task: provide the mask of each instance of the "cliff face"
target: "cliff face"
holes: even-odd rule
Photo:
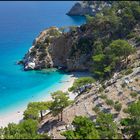
[[[51,27],[41,32],[39,36],[35,39],[32,46],[29,50],[25,56],[23,60],[24,69],[27,70],[39,69],[48,68],[54,68],[52,67],[64,69],[68,71],[82,71],[89,70],[89,72],[92,68],[93,61],[91,56],[93,55],[94,49],[94,44],[96,35],[93,31],[97,28],[94,24],[86,24],[79,27],[75,27],[71,28],[69,32],[65,33],[62,33],[59,29],[55,27]],[[104,33],[102,29],[101,39],[107,38],[107,39],[111,37],[107,29],[105,33]],[[127,41],[134,46],[139,46],[139,43],[135,43],[135,38],[132,38]],[[140,34],[135,31],[136,36]],[[139,26],[135,29],[139,29],[140,26],[138,25]]]
[[[28,52],[25,56],[23,60],[24,68],[26,70],[37,69],[50,68],[55,67],[60,68],[64,68],[68,70],[69,71],[73,71],[77,70],[81,71],[89,69],[89,65],[90,61],[87,60],[90,58],[90,54],[88,54],[82,53],[82,50],[80,50],[76,51],[75,48],[76,42],[79,42],[84,35],[85,35],[80,28],[81,27],[76,27],[76,28],[67,33],[62,33],[59,29],[55,27],[50,27],[52,28],[47,29],[40,33],[40,34],[35,40],[32,47],[30,48]]]
[[[82,2],[77,2],[70,10],[67,14],[67,15],[74,16],[78,16],[89,15],[93,16],[98,12],[105,7],[107,7],[111,6],[111,2],[109,1],[80,1]]]

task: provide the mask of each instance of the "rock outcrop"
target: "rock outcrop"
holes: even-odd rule
[[[75,44],[76,46],[76,42],[79,42],[81,38],[86,34],[82,32],[81,27],[76,27],[72,29],[71,30],[71,31],[66,33],[62,33],[58,28],[54,27],[50,27],[42,32],[40,34],[34,41],[32,46],[29,50],[27,54],[25,56],[23,60],[24,68],[26,70],[39,69],[56,67],[57,68],[67,69],[69,71],[76,71],[74,70],[83,71],[89,69],[90,60],[89,62],[88,60],[90,57],[90,53],[86,54],[87,53],[82,53],[82,50],[80,50],[76,51]]]
[[[67,15],[74,16],[78,16],[89,15],[94,16],[94,15],[105,7],[107,7],[111,6],[111,1],[80,1],[82,2],[77,2],[70,10],[67,14]]]
[[[59,68],[64,69],[68,71],[79,71],[92,70],[93,63],[92,58],[93,54],[95,53],[98,48],[98,43],[100,48],[103,44],[104,48],[109,46],[108,45],[115,39],[116,40],[121,38],[126,40],[131,44],[136,47],[140,46],[140,41],[138,37],[140,33],[139,32],[140,24],[138,23],[133,23],[135,24],[131,27],[125,26],[127,24],[123,24],[124,28],[123,29],[120,25],[116,27],[116,20],[111,20],[112,16],[107,16],[107,18],[103,18],[103,20],[99,19],[102,17],[98,18],[96,18],[90,22],[90,21],[85,24],[80,26],[81,27],[71,27],[64,29],[59,29],[56,27],[51,27],[41,32],[39,36],[35,39],[32,46],[27,53],[24,58],[22,62],[25,70],[39,69],[50,68]],[[118,21],[117,22],[119,23],[123,21],[118,13],[117,17]],[[130,28],[127,32],[125,30],[120,33],[122,34],[117,34],[122,30],[126,28]],[[129,33],[133,32],[133,36]]]

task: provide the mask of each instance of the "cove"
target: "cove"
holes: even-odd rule
[[[34,2],[29,1],[25,2],[25,1],[8,2],[0,1],[0,20],[1,18],[0,25],[0,115],[4,115],[14,109],[20,109],[20,107],[26,107],[30,101],[36,101],[43,96],[46,97],[50,94],[50,91],[56,90],[59,84],[58,83],[63,79],[67,79],[68,75],[66,73],[62,73],[56,70],[51,70],[46,72],[38,71],[31,71],[25,72],[21,66],[16,65],[16,62],[24,57],[25,54],[31,46],[33,41],[38,35],[41,31],[51,26],[57,26],[57,27],[73,25],[82,25],[85,21],[85,17],[70,17],[66,15],[66,14],[75,2],[69,1],[56,1],[58,2],[50,1]],[[45,90],[47,92],[41,92]]]

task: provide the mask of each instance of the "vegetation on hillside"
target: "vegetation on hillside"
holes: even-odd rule
[[[132,104],[130,106],[127,111],[129,115],[129,117],[122,120],[121,123],[124,127],[124,129],[122,130],[124,134],[128,135],[133,139],[140,139],[140,99],[139,101]]]
[[[51,107],[50,105],[50,110],[54,116],[58,115],[58,121],[61,120],[62,122],[63,118],[63,109],[68,106],[71,102],[69,99],[68,94],[61,91],[57,91],[53,93],[52,96],[53,101]],[[59,117],[59,114],[61,114],[61,117]]]
[[[52,103],[53,102],[50,101],[46,102],[32,102],[28,104],[27,108],[24,112],[24,119],[30,119],[39,120],[39,114],[40,112],[41,119],[42,121],[43,117],[43,110],[49,110],[50,107]]]
[[[91,77],[80,77],[82,78],[75,79],[75,80],[72,87],[68,89],[70,90],[68,91],[73,91],[83,86],[83,85],[90,84],[94,83],[96,81]]]
[[[116,69],[118,65],[123,66],[119,68],[121,69],[125,67],[127,63],[125,63],[121,60],[125,60],[127,61],[128,56],[133,53],[135,52],[135,48],[128,43],[127,38],[127,37],[131,32],[135,26],[135,25],[139,23],[140,16],[140,7],[139,2],[133,1],[134,2],[124,1],[118,1],[120,2],[115,2],[113,3],[111,8],[102,9],[104,10],[96,15],[95,17],[91,17],[87,16],[87,22],[88,20],[88,24],[82,27],[86,29],[85,30],[90,30],[90,27],[93,34],[93,44],[92,48],[93,54],[92,58],[93,62],[93,68],[92,72],[94,73],[96,77],[100,79],[103,78],[109,78],[113,73]]]
[[[127,118],[122,119],[120,124],[114,122],[113,117],[111,114],[104,113],[102,112],[98,112],[96,120],[96,122],[91,121],[90,118],[79,116],[78,117],[76,116],[73,121],[72,124],[74,127],[74,129],[73,130],[69,130],[62,133],[66,138],[67,139],[122,139],[122,134],[125,135],[129,136],[129,138],[134,139],[139,139],[140,137],[140,131],[139,133],[140,127],[140,101],[132,103],[129,107],[128,106],[127,112],[129,115],[129,117]],[[119,129],[120,125],[122,126],[120,130],[122,131],[119,131]]]
[[[76,116],[72,123],[74,125],[75,129],[76,130],[70,130],[63,133],[64,136],[68,139],[99,139],[99,135],[97,130],[95,129],[95,125],[91,120],[86,117],[78,116],[77,118]]]
[[[95,123],[92,122],[89,118],[80,116],[74,118],[72,125],[74,126],[74,130],[69,130],[64,132],[63,135],[68,139],[117,139],[118,137],[117,127],[115,123],[113,122],[113,118],[111,114],[109,114],[99,113],[99,115]]]
[[[99,54],[95,54],[93,57],[93,72],[95,75],[95,76],[99,78],[99,79],[108,77],[109,79],[113,73],[114,72],[120,68],[122,68],[124,66],[123,64],[126,63],[121,61],[125,60],[127,65],[127,60],[128,56],[134,52],[135,51],[134,47],[131,46],[127,41],[118,39],[119,40],[112,41],[112,42],[109,46],[104,49],[104,53],[100,52],[100,54],[98,49],[97,52]],[[122,64],[122,67],[121,66]]]
[[[87,20],[87,24],[81,26],[80,29],[84,32],[90,33],[90,41],[86,41],[84,38],[81,42],[83,43],[79,45],[79,41],[72,51],[74,54],[78,50],[84,49],[84,53],[92,53],[92,73],[94,74],[94,78],[101,80],[109,79],[114,73],[119,71],[126,70],[125,75],[129,74],[134,71],[128,67],[129,59],[129,55],[133,54],[136,50],[135,46],[129,43],[129,39],[134,38],[138,41],[140,40],[132,30],[139,24],[140,16],[140,3],[137,1],[130,2],[128,1],[117,1],[113,3],[111,8],[106,8],[104,9],[94,17],[86,16]],[[89,118],[81,117],[76,117],[73,121],[74,130],[68,130],[62,134],[68,139],[80,138],[82,139],[89,138],[93,139],[97,138],[106,139],[114,139],[121,138],[125,135],[133,139],[140,139],[140,119],[140,101],[136,102],[138,103],[134,103],[128,107],[127,112],[129,115],[129,117],[121,121],[121,125],[119,122],[115,123],[112,115],[100,112],[95,106],[94,110],[98,111],[97,116],[95,124],[91,121],[92,126],[89,122],[85,126],[85,122],[90,120]],[[115,110],[119,112],[122,108],[122,104],[118,102],[115,103],[111,100],[106,99],[106,103],[113,106]],[[75,81],[73,88],[79,87]],[[123,127],[119,130],[120,125],[124,126]],[[136,94],[131,94],[133,98]],[[92,130],[94,130],[95,134],[92,134]],[[85,52],[85,47],[89,47],[87,49]]]
[[[95,78],[99,79],[103,79],[110,78],[114,72],[119,71],[127,67],[128,61],[128,56],[135,52],[135,47],[128,43],[128,38],[135,37],[135,35],[131,33],[136,24],[138,24],[140,19],[140,7],[139,2],[133,1],[134,2],[124,1],[118,1],[113,3],[111,8],[104,9],[94,17],[87,16],[88,23],[79,28],[84,32],[88,31],[92,32],[92,36],[89,39],[88,37],[79,39],[72,50],[72,54],[79,49],[82,53],[92,53],[92,71]],[[6,127],[0,129],[0,139],[37,139],[48,138],[47,134],[43,135],[37,133],[38,128],[38,124],[43,118],[43,110],[49,110],[54,116],[58,116],[58,121],[63,121],[63,112],[64,108],[68,106],[71,102],[68,97],[67,93],[61,91],[57,91],[52,94],[52,101],[46,102],[38,102],[30,103],[24,113],[24,120],[18,124],[11,123]],[[72,125],[74,126],[74,130],[70,130],[63,133],[64,136],[68,139],[116,139],[121,137],[119,134],[118,128],[119,128],[118,124],[113,121],[113,117],[111,114],[107,114],[100,112],[97,108],[93,108],[98,112],[97,118],[95,123],[89,118],[84,117],[80,116],[74,118]],[[133,139],[140,139],[140,101],[139,101],[129,106],[127,111],[129,115],[129,117],[122,120],[121,125],[123,126],[122,133],[128,135]],[[86,84],[90,84],[96,81],[92,78],[88,77],[76,79],[73,85],[69,90],[72,91]],[[116,111],[120,111],[122,106],[120,103],[114,103],[112,100],[106,99],[106,104],[114,106]],[[126,74],[131,73],[130,69]],[[132,97],[136,96],[133,92]],[[105,99],[106,97],[101,96]],[[137,37],[137,41],[139,40]]]
[[[61,118],[57,121],[62,121],[63,117],[63,109],[71,103],[71,101],[68,96],[67,93],[65,93],[61,91],[57,91],[53,93],[52,92],[52,97],[53,101],[39,102],[33,102],[29,103],[27,108],[24,113],[24,117],[23,121],[18,124],[10,123],[7,127],[3,128],[0,129],[0,139],[4,138],[5,139],[47,139],[50,138],[46,135],[48,134],[38,134],[38,126],[39,122],[43,119],[43,111],[49,110],[54,116],[58,115],[58,118]],[[59,114],[61,114],[61,117],[59,117]],[[40,113],[40,117],[39,115]]]
[[[28,119],[29,120],[24,120],[24,121],[18,124],[16,124],[12,123],[8,124],[8,126],[3,129],[1,127],[0,132],[0,139],[44,139],[49,138],[48,136],[44,134],[45,135],[38,134],[37,132],[38,126],[38,122],[36,120]]]
[[[81,57],[83,55],[89,57],[86,61],[91,63],[88,65],[87,63],[87,69],[91,71],[94,75],[94,77],[100,80],[104,80],[108,78],[108,79],[115,73],[113,72],[119,71],[127,67],[128,60],[128,56],[134,53],[135,51],[135,46],[128,41],[132,38],[135,38],[138,45],[140,41],[140,39],[139,38],[134,31],[134,29],[138,24],[139,26],[140,14],[140,3],[137,1],[129,2],[131,1],[115,1],[111,3],[112,6],[107,8],[107,7],[104,8],[93,17],[93,16],[86,15],[87,23],[82,25],[82,26],[75,31],[70,34],[71,35],[79,39],[73,39],[70,58],[76,61],[77,61],[76,58],[80,53]]]

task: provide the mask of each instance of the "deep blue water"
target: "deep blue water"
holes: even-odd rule
[[[68,76],[57,71],[44,73],[40,71],[33,71],[27,72],[23,71],[21,66],[16,65],[16,61],[21,59],[30,47],[35,37],[44,29],[51,26],[56,26],[61,27],[59,26],[76,25],[80,25],[85,22],[84,17],[70,17],[65,14],[72,6],[75,3],[71,1],[53,2],[55,1],[41,2],[21,2],[23,1],[15,2],[5,2],[0,2],[0,114],[13,108],[19,107],[21,104],[26,106],[28,102],[32,100],[31,97],[39,97],[43,95],[39,95],[42,90],[48,91],[56,85],[63,78]],[[49,92],[44,93],[49,95]]]

